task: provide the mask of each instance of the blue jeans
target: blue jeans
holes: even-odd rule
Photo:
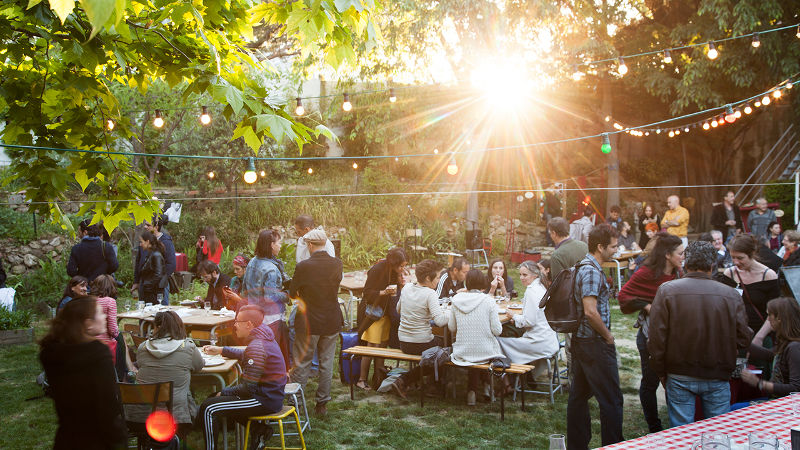
[[[702,400],[704,418],[708,419],[730,411],[730,386],[728,381],[695,379],[690,381],[675,378],[672,374],[667,376],[666,390],[670,424],[672,428],[694,422],[695,412],[695,397],[699,396]]]
[[[163,293],[164,295],[162,303],[162,305],[169,305],[169,285],[167,285],[164,289]]]

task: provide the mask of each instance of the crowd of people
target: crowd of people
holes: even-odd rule
[[[591,437],[589,398],[596,397],[600,408],[602,444],[621,442],[623,403],[610,310],[613,290],[602,267],[622,249],[643,251],[617,296],[623,314],[635,314],[642,375],[639,393],[643,414],[651,433],[663,429],[656,394],[659,385],[666,388],[670,425],[675,426],[728,411],[732,402],[800,391],[800,319],[797,302],[781,295],[781,279],[764,260],[764,251],[786,266],[800,261],[800,233],[781,229],[761,198],[746,223],[751,232],[746,234],[731,192],[712,214],[713,231],[688,243],[688,213],[677,196],[669,196],[663,217],[648,204],[637,221],[640,234],[638,242],[618,207],[612,207],[607,222],[595,225],[589,213],[572,223],[558,216],[547,221],[547,232],[555,247],[549,260],[521,263],[522,311],[501,313],[495,299],[518,296],[504,260],[492,260],[485,272],[472,267],[464,257],[455,257],[447,268],[430,258],[416,263],[412,276],[404,249],[394,248],[368,270],[358,314],[358,337],[369,347],[394,347],[415,355],[446,343],[431,327],[446,327],[453,336],[451,361],[457,366],[482,364],[498,358],[535,366],[533,378],[548,377],[546,360],[560,351],[559,337],[550,327],[539,303],[558,274],[575,266],[576,300],[582,313],[579,328],[566,339],[569,384],[567,424],[569,448],[587,448]],[[81,224],[82,239],[73,249],[68,265],[71,277],[40,355],[52,390],[60,423],[55,445],[66,447],[77,439],[110,444],[124,436],[124,419],[134,432],[147,412],[118,408],[113,382],[134,379],[140,383],[173,381],[178,435],[182,437],[194,426],[202,431],[207,448],[214,448],[221,417],[239,420],[280,410],[287,381],[305,387],[314,367],[319,372],[314,411],[319,417],[327,414],[339,332],[345,324],[338,298],[343,268],[332,243],[309,215],[296,217],[296,268],[291,278],[279,256],[283,237],[274,229],[260,231],[253,256],[237,255],[233,260],[233,278],[219,268],[223,246],[212,227],[205,228],[197,242],[196,276],[208,285],[205,303],[236,311],[232,332],[247,348],[211,345],[198,348],[173,310],[156,314],[153,333],[138,349],[136,366],[132,365],[116,325],[116,249],[104,241],[97,225]],[[136,253],[133,290],[142,302],[169,303],[169,276],[175,269],[175,248],[160,216],[145,224]],[[191,373],[202,369],[202,353],[239,359],[243,368],[241,381],[196,405],[189,388]],[[395,379],[390,388],[403,399],[411,389],[443,390],[443,384],[418,366]],[[387,375],[382,359],[362,358],[356,387],[365,390],[376,389]],[[491,397],[486,373],[468,370],[467,405],[475,405],[479,396]],[[97,422],[72,417],[93,396],[115,404],[96,410]],[[749,351],[749,363],[766,369],[762,379],[746,369],[738,371],[736,386],[729,379]],[[86,370],[95,371],[78,384],[86,389],[79,400],[73,383]],[[272,431],[258,424],[253,431],[262,442]],[[104,434],[92,433],[97,423],[107,424]],[[702,415],[695,412],[695,396],[702,402]]]

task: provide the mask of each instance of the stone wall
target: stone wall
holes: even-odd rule
[[[67,252],[73,244],[65,238],[58,236],[53,237],[37,239],[22,245],[9,239],[0,240],[0,254],[2,255],[3,265],[8,274],[21,275],[28,271],[38,268],[41,260],[50,257],[56,261],[60,261],[67,257]]]

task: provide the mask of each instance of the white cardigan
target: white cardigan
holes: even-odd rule
[[[497,306],[492,298],[483,292],[473,290],[456,294],[452,299],[452,308],[448,323],[449,331],[456,333],[451,359],[454,364],[464,366],[485,363],[494,358],[498,358],[503,356],[501,349],[496,338],[503,331],[499,318]]]

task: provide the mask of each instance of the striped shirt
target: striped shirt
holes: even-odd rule
[[[458,290],[464,287],[464,282],[454,282],[450,277],[449,273],[447,269],[443,270],[443,271],[437,286],[436,292],[439,298],[451,297],[456,294]]]

